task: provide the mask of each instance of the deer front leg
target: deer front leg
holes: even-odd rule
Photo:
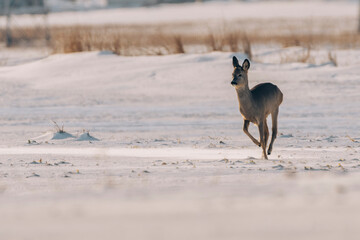
[[[261,121],[258,126],[259,128],[260,137],[260,141],[263,152],[263,157],[266,159],[268,159],[266,151],[266,147],[265,130],[264,121]]]
[[[248,120],[244,120],[243,130],[246,135],[258,146],[261,147],[261,146],[260,142],[255,139],[249,132],[248,129],[250,122]]]

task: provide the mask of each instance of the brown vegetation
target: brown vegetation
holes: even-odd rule
[[[337,58],[335,54],[332,54],[329,50],[328,55],[328,57],[330,61],[334,66],[338,66]]]
[[[49,31],[51,38],[47,43],[51,48],[53,53],[67,53],[74,52],[108,50],[120,55],[159,55],[192,52],[196,49],[202,49],[196,51],[227,51],[236,52],[241,51],[247,54],[250,59],[252,55],[251,47],[255,45],[276,45],[285,47],[294,46],[301,46],[309,50],[302,54],[300,61],[304,62],[309,60],[310,54],[310,49],[325,45],[334,48],[354,48],[360,46],[360,36],[356,32],[334,26],[337,30],[327,31],[326,24],[333,24],[327,21],[308,26],[304,25],[299,28],[299,22],[286,25],[282,22],[270,23],[261,21],[243,24],[243,22],[221,23],[220,25],[184,23],[168,25],[123,25],[89,26],[50,27]],[[46,33],[45,29],[33,28],[17,28],[12,31],[13,42],[18,45],[25,44],[39,45],[44,44]],[[0,41],[4,41],[4,31],[0,31]],[[269,30],[271,24],[279,27],[274,31]],[[333,22],[342,25],[337,20]],[[317,28],[321,31],[313,31]]]
[[[309,45],[309,47],[302,49],[297,52],[288,54],[282,54],[281,57],[280,62],[283,63],[295,62],[308,63],[314,63],[314,61],[312,57],[311,56],[311,48]]]

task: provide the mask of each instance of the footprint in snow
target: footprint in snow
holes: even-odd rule
[[[56,165],[68,164],[72,164],[70,162],[62,161],[58,162],[53,164]]]
[[[271,168],[278,170],[284,170],[285,167],[283,165],[279,164],[279,165],[274,166]]]
[[[41,176],[35,173],[30,174],[32,175],[26,177],[26,178],[39,177]]]

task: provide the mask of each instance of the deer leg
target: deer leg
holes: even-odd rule
[[[260,142],[255,139],[249,132],[248,129],[250,122],[248,120],[244,120],[243,130],[246,135],[258,146],[261,147],[261,146]]]
[[[265,126],[263,126],[267,123],[264,124],[265,121],[264,120],[260,122],[258,126],[260,135],[260,141],[263,152],[263,157],[266,159],[268,159],[266,152],[265,134]]]
[[[268,128],[266,118],[264,121],[264,130],[265,144],[265,149],[266,149],[268,141],[269,135],[269,130]]]
[[[268,150],[268,155],[270,155],[272,151],[273,144],[276,138],[277,134],[277,120],[279,109],[277,108],[272,114],[271,112],[272,120],[272,136],[270,144]]]

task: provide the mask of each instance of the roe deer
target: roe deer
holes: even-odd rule
[[[250,63],[248,59],[245,59],[241,67],[239,64],[238,60],[234,55],[233,60],[234,71],[232,72],[233,78],[231,83],[235,88],[237,93],[240,111],[241,114],[244,119],[243,131],[255,144],[262,148],[264,158],[268,159],[267,155],[270,155],[272,150],[273,144],[277,134],[277,119],[279,110],[279,106],[283,100],[283,94],[277,86],[270,83],[263,83],[257,85],[250,90],[248,84],[248,70],[250,67]],[[258,126],[260,135],[260,142],[255,139],[248,131],[249,123],[251,122]],[[269,135],[269,132],[266,119],[270,113],[272,117],[272,138],[267,153],[266,152],[266,148]]]

